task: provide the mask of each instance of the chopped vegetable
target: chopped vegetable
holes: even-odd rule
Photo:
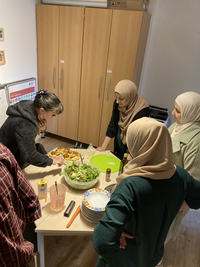
[[[64,173],[66,173],[71,180],[81,182],[87,182],[91,181],[95,179],[99,176],[100,171],[94,166],[92,166],[88,164],[84,163],[80,163],[78,164],[73,162],[72,164],[66,167],[65,166]]]
[[[69,222],[66,227],[69,228],[72,223],[75,219],[77,215],[81,212],[81,206],[79,205],[77,209],[71,218]]]

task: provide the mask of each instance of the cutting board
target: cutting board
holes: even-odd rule
[[[120,169],[120,165],[121,161],[117,158],[113,156],[109,155],[101,154],[97,155],[96,155],[91,158],[90,161],[98,166],[102,173],[106,173],[106,169],[109,168],[111,169],[111,173],[118,172]]]

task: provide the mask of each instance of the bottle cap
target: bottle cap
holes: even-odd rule
[[[106,173],[111,173],[111,169],[109,168],[107,168],[106,171]]]

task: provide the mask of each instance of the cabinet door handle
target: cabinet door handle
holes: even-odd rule
[[[107,102],[109,99],[109,86],[110,88],[111,76],[109,79],[107,91]]]
[[[62,80],[63,68],[61,70],[60,83],[61,90],[63,90],[62,85]]]
[[[55,90],[55,79],[54,81],[55,75],[55,67],[54,65],[53,74],[53,87]]]
[[[102,75],[100,77],[99,86],[98,95],[98,99],[100,99],[100,89],[101,85]]]

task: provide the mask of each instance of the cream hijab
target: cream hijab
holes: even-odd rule
[[[190,126],[197,121],[200,121],[200,96],[198,93],[192,92],[187,92],[178,96],[175,100],[175,102],[179,105],[181,112],[181,117],[180,124],[176,124],[176,125],[171,135],[172,138],[182,131]]]
[[[164,124],[155,120],[155,119],[144,117],[137,120],[130,124],[127,131],[127,145],[130,153],[133,158],[124,168],[124,172],[116,179],[117,185],[121,183],[122,180],[130,176],[135,176],[144,177],[156,180],[167,179],[171,178],[175,172],[176,168],[173,163],[172,156],[172,145],[171,138],[169,134],[168,130]],[[116,189],[114,187],[113,191]]]
[[[128,80],[122,80],[116,85],[115,90],[115,92],[120,94],[128,103],[128,105],[124,107],[118,107],[118,109],[120,113],[119,120],[119,125],[121,129],[121,139],[124,145],[125,143],[126,145],[126,134],[128,126],[130,125],[133,120],[133,119],[138,112],[144,108],[149,106],[147,102],[139,95],[138,96],[138,91],[136,86],[132,81]]]

